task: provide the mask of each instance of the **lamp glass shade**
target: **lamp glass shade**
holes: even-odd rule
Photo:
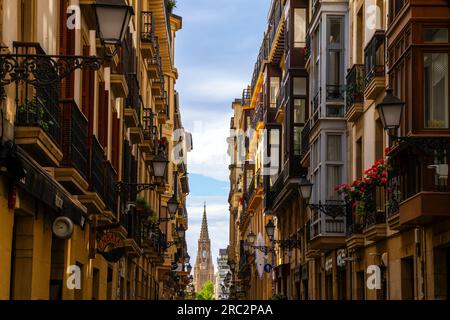
[[[191,273],[192,269],[192,267],[189,263],[187,266],[187,272],[190,273]]]
[[[256,239],[256,235],[252,232],[251,232],[247,235],[247,239],[249,243],[249,244],[253,245],[255,243]]]
[[[248,241],[245,241],[244,245],[244,249],[245,251],[249,251],[250,247],[250,245]]]
[[[152,162],[153,172],[155,177],[158,178],[162,178],[165,176],[169,161],[162,155],[160,153],[159,155],[155,157],[155,158]]]
[[[300,180],[299,186],[300,194],[303,199],[310,199],[312,194],[313,184],[305,177],[307,176],[303,176]]]
[[[190,257],[188,254],[185,258],[186,263],[188,263],[189,265],[190,261]]]
[[[167,205],[169,212],[169,213],[173,220],[173,218],[174,218],[178,208],[179,203],[178,202],[175,196],[174,196],[168,201]]]
[[[267,235],[269,238],[269,239],[273,240],[274,236],[275,228],[275,226],[272,220],[270,220],[265,227]]]
[[[387,89],[385,97],[382,103],[378,104],[376,108],[380,116],[383,126],[385,130],[395,129],[399,128],[401,121],[402,116],[405,105],[406,104],[394,95],[392,89]]]
[[[104,3],[102,4],[94,4],[93,7],[97,21],[99,36],[102,43],[112,45],[121,45],[128,27],[131,17],[134,13],[133,8],[130,6],[119,4],[110,4]]]
[[[233,272],[235,270],[236,264],[233,260],[230,264],[230,268]]]

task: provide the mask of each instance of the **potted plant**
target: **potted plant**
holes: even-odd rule
[[[177,7],[177,3],[176,0],[166,0],[166,8],[168,13],[172,15],[173,9]]]
[[[18,122],[20,123],[33,124],[37,125],[43,129],[44,131],[48,132],[50,128],[54,123],[51,121],[46,121],[45,116],[45,110],[43,106],[43,102],[35,96],[32,100],[28,101],[25,103],[18,106]]]

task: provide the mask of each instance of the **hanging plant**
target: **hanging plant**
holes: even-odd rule
[[[172,13],[173,9],[177,7],[177,3],[176,0],[166,0],[166,8],[169,13]]]
[[[392,168],[383,159],[376,161],[373,166],[364,172],[365,176],[354,181],[349,185],[345,184],[341,185],[336,188],[337,192],[343,197],[344,201],[351,204],[354,213],[365,216],[368,212],[372,212],[374,203],[373,195],[377,187],[386,187],[388,183],[388,175]]]

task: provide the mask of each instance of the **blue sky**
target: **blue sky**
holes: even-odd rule
[[[174,13],[183,17],[183,29],[177,32],[175,65],[178,69],[180,77],[177,83],[177,89],[180,94],[181,110],[184,128],[193,133],[194,150],[189,154],[188,169],[190,173],[190,187],[191,193],[188,199],[189,229],[187,233],[187,239],[192,266],[194,265],[203,209],[203,202],[207,201],[208,222],[214,260],[216,265],[218,250],[227,246],[229,225],[228,198],[228,163],[226,139],[229,133],[230,118],[232,114],[231,103],[235,98],[240,97],[244,88],[250,82],[253,68],[266,26],[266,18],[270,0],[179,0]]]

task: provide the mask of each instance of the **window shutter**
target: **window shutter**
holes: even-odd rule
[[[117,112],[113,112],[113,119],[112,124],[113,122],[112,143],[112,147],[111,145],[112,151],[112,164],[117,173],[118,171],[119,173],[119,142],[120,144],[119,134],[120,126],[119,128],[120,123]]]
[[[105,84],[106,83],[102,82],[99,85],[99,96],[98,119],[98,135],[99,141],[103,148],[106,148],[107,144],[108,113],[107,104],[107,99],[105,99],[105,92],[107,95],[107,91],[105,91]]]
[[[61,55],[75,55],[75,30],[71,30],[67,28],[66,23],[68,17],[67,12],[68,4],[69,0],[64,0],[60,2],[60,11],[59,15],[60,19],[59,42],[59,50]],[[70,75],[61,82],[61,98],[69,99],[74,97],[74,72]]]

